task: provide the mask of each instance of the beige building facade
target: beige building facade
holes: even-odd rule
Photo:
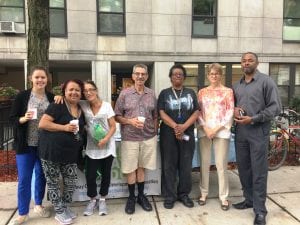
[[[63,11],[64,35],[52,35],[50,43],[50,69],[53,85],[57,85],[70,78],[93,79],[98,86],[102,98],[108,101],[115,100],[119,91],[124,85],[124,81],[130,78],[132,66],[137,63],[143,63],[149,66],[150,77],[147,85],[154,89],[157,95],[164,88],[170,86],[168,74],[169,68],[175,63],[183,63],[189,73],[185,84],[197,90],[205,85],[205,70],[208,63],[217,62],[223,64],[225,73],[224,82],[229,87],[241,77],[240,64],[241,53],[252,51],[258,54],[260,62],[259,69],[273,77],[280,88],[280,93],[285,104],[294,96],[300,96],[300,33],[298,26],[288,26],[288,19],[286,15],[288,0],[162,0],[113,0],[109,1],[97,0],[70,0],[54,1],[50,0],[54,10],[61,10],[58,6],[63,5]],[[14,22],[19,26],[23,24],[24,29],[14,33],[0,32],[0,83],[8,83],[20,89],[24,89],[26,85],[27,29],[27,10],[26,1],[21,0],[23,4],[24,16],[23,22]],[[114,33],[113,24],[117,20],[112,19],[112,27],[107,26],[109,19],[102,19],[113,11],[109,18],[123,18],[115,23],[123,29],[119,29]],[[1,13],[7,9],[5,5],[0,6],[0,20],[7,21]],[[55,14],[50,18],[59,25],[59,14]],[[116,10],[108,7],[104,5],[116,5]],[[294,30],[290,36],[286,36],[290,28]]]

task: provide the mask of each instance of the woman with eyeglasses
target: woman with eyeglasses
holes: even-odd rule
[[[190,208],[194,206],[193,202],[188,196],[191,191],[192,185],[191,173],[192,169],[192,160],[195,146],[194,127],[194,123],[198,117],[199,107],[195,92],[191,89],[184,87],[183,83],[186,77],[186,70],[181,64],[176,64],[169,70],[169,75],[171,82],[171,87],[168,88],[161,91],[158,100],[158,109],[162,122],[160,126],[160,147],[162,163],[162,193],[164,197],[164,207],[168,209],[173,208],[175,203],[177,200],[181,201],[183,205]]]
[[[39,153],[41,158],[43,170],[46,178],[48,189],[49,198],[54,207],[55,213],[56,211],[55,219],[62,224],[71,224],[73,219],[74,219],[78,216],[69,208],[69,205],[72,201],[72,196],[75,189],[77,178],[77,161],[83,145],[83,132],[85,121],[79,102],[82,96],[83,89],[83,85],[82,81],[76,79],[67,81],[63,84],[62,91],[64,98],[64,104],[50,104],[40,121],[39,126],[40,130],[40,140]],[[63,182],[63,192],[61,193],[59,178],[61,174]]]
[[[228,157],[228,153],[231,134],[231,128],[233,120],[234,104],[233,90],[221,84],[222,72],[222,66],[217,63],[209,64],[207,77],[209,81],[209,86],[198,91],[198,99],[201,111],[199,117],[199,126],[198,133],[200,145],[201,165],[200,188],[201,196],[198,201],[199,205],[205,205],[209,190],[209,172],[211,160],[211,149],[213,146],[218,176],[219,190],[219,196],[221,209],[225,211],[229,209],[229,203],[228,199],[229,190],[227,170]]]
[[[85,118],[87,123],[87,144],[85,153],[86,157],[86,168],[87,194],[90,200],[83,214],[88,217],[93,214],[94,210],[97,206],[97,186],[96,182],[98,170],[101,174],[101,183],[99,193],[100,194],[98,203],[99,215],[107,215],[108,213],[105,199],[108,194],[111,178],[111,169],[113,160],[116,156],[116,152],[115,141],[113,136],[116,130],[116,123],[113,115],[115,115],[110,103],[102,100],[98,95],[98,89],[96,85],[93,81],[89,80],[84,82],[84,95],[87,101],[81,101],[80,104],[85,114]]]

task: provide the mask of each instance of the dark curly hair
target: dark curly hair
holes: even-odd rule
[[[81,90],[81,96],[85,96],[83,94],[84,86],[83,82],[81,80],[77,79],[69,79],[71,80],[67,80],[67,81],[63,83],[61,90],[62,88],[62,95],[65,96],[65,90],[67,86],[70,82],[74,82],[74,83],[78,84]]]

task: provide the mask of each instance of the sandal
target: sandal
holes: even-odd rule
[[[201,206],[204,206],[206,203],[206,198],[199,197],[201,198],[198,200],[198,204]]]
[[[8,225],[20,225],[24,223],[28,220],[28,215],[24,216],[20,216],[13,220],[12,219]]]
[[[230,206],[230,205],[228,200],[224,200],[226,201],[221,202],[221,208],[224,212],[225,211],[229,210]]]

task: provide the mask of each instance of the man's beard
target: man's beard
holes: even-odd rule
[[[248,75],[251,74],[253,74],[255,72],[256,68],[249,67],[247,68],[243,68],[243,72]]]

